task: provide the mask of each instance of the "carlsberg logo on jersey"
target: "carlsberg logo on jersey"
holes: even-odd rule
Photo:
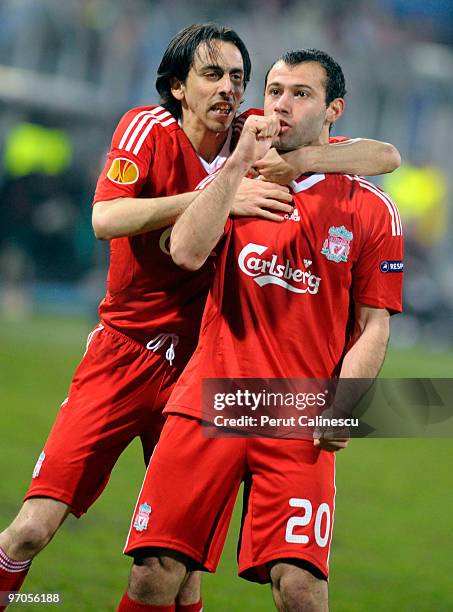
[[[321,278],[314,275],[309,271],[291,267],[290,259],[286,259],[283,263],[278,263],[278,255],[270,253],[266,259],[261,257],[269,247],[249,242],[241,251],[238,257],[239,266],[242,272],[249,276],[254,277],[253,280],[261,287],[268,284],[273,284],[278,285],[289,291],[296,293],[304,293],[317,294]]]

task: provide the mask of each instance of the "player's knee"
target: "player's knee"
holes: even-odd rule
[[[327,612],[328,608],[328,597],[327,582],[318,575],[313,572],[290,563],[277,563],[271,570],[271,577],[273,589],[276,589],[284,610],[290,612]]]
[[[201,571],[191,571],[187,576],[185,580],[179,590],[177,600],[180,605],[189,605],[197,603],[201,597]]]
[[[289,612],[313,612],[322,610],[317,600],[316,595],[311,587],[310,582],[306,580],[304,576],[287,575],[283,575],[280,584],[280,596],[285,608]]]
[[[13,559],[21,560],[33,558],[51,539],[69,512],[69,507],[63,503],[49,498],[33,498],[25,502],[13,522],[1,535],[0,544]]]
[[[129,589],[132,598],[148,603],[160,603],[164,604],[175,599],[187,572],[185,564],[174,558],[166,556],[156,556],[140,559],[136,559],[133,565],[130,578]]]
[[[54,529],[49,525],[32,516],[15,521],[8,529],[10,557],[11,556],[16,559],[20,559],[25,558],[29,559],[33,557],[45,547],[52,537],[54,533]]]

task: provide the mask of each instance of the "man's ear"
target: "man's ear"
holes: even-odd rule
[[[326,116],[326,121],[331,124],[335,123],[342,115],[344,110],[344,98],[335,98],[329,105],[327,109]]]
[[[179,80],[175,77],[172,77],[170,81],[170,86],[171,92],[174,98],[179,101],[182,101],[184,97],[185,87],[184,82]]]

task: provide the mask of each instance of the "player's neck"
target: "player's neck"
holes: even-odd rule
[[[312,143],[314,144],[321,145],[325,145],[329,144],[330,133],[330,129],[329,129],[331,124],[326,123],[321,131],[316,143]]]
[[[182,121],[182,129],[191,142],[198,155],[203,158],[206,162],[210,163],[217,157],[223,146],[228,136],[228,130],[221,132],[215,132],[208,130],[204,127],[196,126],[187,121]]]
[[[308,143],[306,143],[310,146],[314,146],[325,145],[329,144],[329,133],[328,129],[323,129],[320,134],[319,137]]]
[[[325,145],[329,144],[329,136],[330,138],[329,125],[331,124],[325,123],[318,137],[312,140],[311,142],[305,143],[305,146],[314,146]]]

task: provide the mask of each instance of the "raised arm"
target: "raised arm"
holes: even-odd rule
[[[121,119],[113,135],[111,146],[104,168],[98,180],[92,214],[92,225],[97,238],[103,240],[136,235],[172,225],[193,200],[197,194],[193,192],[163,197],[142,198],[141,194],[154,160],[155,149],[166,145],[167,140],[159,141],[164,138],[166,127],[152,119],[157,110],[150,107],[149,111],[134,109],[127,112]],[[288,202],[291,198],[286,187],[270,183],[266,184],[245,179],[238,190],[232,213],[238,215],[248,215],[266,217],[281,212],[288,212]],[[141,126],[144,119],[143,134],[147,134],[145,139],[139,138],[138,126]],[[174,121],[167,112],[165,116],[171,126]]]
[[[234,201],[235,195],[243,179],[255,161],[264,155],[271,146],[272,140],[279,133],[280,125],[278,118],[274,116],[268,117],[250,116],[245,123],[241,136],[235,150],[223,168],[204,190],[200,192],[175,223],[171,236],[170,253],[176,264],[186,269],[195,270],[201,267],[224,232],[224,227]]]
[[[359,175],[377,175],[392,172],[401,165],[401,157],[398,151],[392,144],[374,140],[359,138],[331,144],[306,146],[290,152],[279,155],[275,149],[271,149],[264,159],[257,161],[254,168],[267,180],[283,184],[287,184],[302,174],[307,173],[337,173]]]

